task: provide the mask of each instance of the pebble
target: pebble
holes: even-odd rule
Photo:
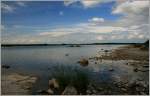
[[[77,95],[78,94],[76,89],[75,88],[71,86],[67,86],[63,92],[62,95]]]
[[[48,95],[48,92],[44,90],[40,90],[36,92],[39,94],[46,95]]]
[[[143,65],[143,67],[149,67],[149,65]]]
[[[49,86],[51,86],[55,88],[59,88],[59,85],[56,79],[55,78],[51,78],[53,79],[49,80]]]
[[[112,68],[110,68],[109,71],[114,71],[114,69]]]
[[[11,67],[8,65],[2,65],[2,68],[9,69]]]
[[[120,89],[123,91],[127,91],[127,89],[123,88]]]
[[[65,56],[69,56],[69,54],[65,54]]]
[[[49,94],[53,94],[54,93],[52,89],[51,91],[50,87],[47,91]]]
[[[138,69],[136,68],[135,67],[134,72],[138,72]]]

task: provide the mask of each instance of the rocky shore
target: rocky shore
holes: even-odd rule
[[[50,68],[51,73],[50,77],[47,83],[48,87],[47,89],[43,90],[44,89],[38,90],[37,89],[37,94],[40,95],[59,95],[57,94],[66,95],[77,95],[81,94],[88,95],[110,95],[108,94],[115,95],[119,95],[117,94],[124,95],[148,95],[149,93],[149,84],[145,83],[147,81],[142,78],[143,77],[137,79],[132,82],[128,81],[124,79],[123,81],[114,81],[107,83],[109,82],[102,82],[96,83],[92,80],[90,81],[88,76],[85,72],[89,73],[88,72],[88,71],[83,72],[83,70],[81,69],[72,69],[72,67],[64,67],[60,68],[56,68],[58,69],[51,68],[54,70],[54,74]],[[133,71],[134,74],[138,73],[139,74],[144,74],[148,76],[149,72],[149,49],[143,50],[143,47],[130,45],[131,46],[125,46],[117,48],[119,49],[109,50],[101,49],[101,51],[97,53],[99,54],[99,55],[87,58],[88,59],[82,58],[81,60],[77,61],[82,67],[86,67],[92,64],[95,65],[100,65],[103,60],[117,61],[121,60],[125,60],[129,61],[131,60],[134,62],[126,62],[124,65],[127,67],[132,67]],[[38,78],[34,76],[30,76],[17,73],[8,74],[4,74],[3,72],[1,81],[2,87],[2,94],[12,95],[21,95],[32,94],[31,90],[32,90],[33,85],[34,85]],[[2,67],[5,71],[7,73],[7,70],[12,67],[4,64]],[[108,70],[111,74],[112,73],[117,69],[112,68],[114,67],[109,67]],[[125,77],[117,77],[117,78],[121,79]],[[92,62],[90,61],[94,62],[96,63],[90,63]],[[122,70],[124,69],[119,69]]]
[[[36,82],[37,78],[33,76],[24,75],[16,73],[10,73],[12,74],[9,74],[5,75],[7,74],[2,74],[1,77],[1,85],[2,91],[1,91],[3,95],[23,95],[30,94],[30,92],[34,83]]]

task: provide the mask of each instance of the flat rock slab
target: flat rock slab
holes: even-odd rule
[[[2,75],[1,78],[1,83],[2,91],[1,91],[3,95],[23,95],[30,94],[29,92],[31,89],[33,84],[36,82],[37,78],[32,76],[28,76],[15,73],[7,75]]]

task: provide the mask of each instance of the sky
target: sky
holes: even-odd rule
[[[149,0],[79,0],[67,0],[63,1],[2,1],[1,4],[1,44],[29,44],[46,43],[50,44],[73,43],[115,43],[113,42],[120,43],[138,43],[145,42],[149,37]]]

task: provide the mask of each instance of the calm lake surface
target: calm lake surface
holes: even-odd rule
[[[14,68],[14,71],[18,70],[25,71],[33,73],[38,73],[43,70],[43,71],[49,67],[53,65],[60,64],[70,65],[75,66],[81,66],[76,62],[78,61],[82,58],[88,58],[92,56],[96,56],[98,52],[102,49],[109,50],[114,49],[120,46],[121,45],[84,45],[81,47],[76,47],[58,46],[33,46],[12,47],[8,47],[2,48],[2,65],[10,65],[13,71]],[[68,54],[68,56],[65,55]]]
[[[136,74],[133,70],[133,67],[131,66],[126,65],[127,62],[134,62],[136,61],[128,60],[121,60],[117,61],[109,60],[104,60],[101,62],[96,62],[99,64],[95,64],[95,61],[89,60],[89,65],[85,67],[82,66],[78,63],[77,63],[80,59],[85,58],[89,59],[88,58],[99,55],[99,51],[101,51],[101,49],[108,50],[112,50],[124,45],[82,45],[81,47],[77,47],[59,46],[32,46],[12,47],[8,47],[2,48],[1,53],[2,58],[1,63],[3,65],[10,65],[10,69],[7,69],[7,71],[14,72],[30,74],[33,74],[39,76],[39,80],[38,85],[37,83],[33,92],[42,88],[45,89],[49,86],[48,85],[47,83],[49,78],[49,74],[51,70],[49,70],[52,66],[57,65],[63,65],[75,67],[80,67],[86,69],[90,69],[91,74],[92,74],[91,78],[93,78],[97,81],[117,81],[126,80],[131,82],[138,79],[144,79],[146,84],[148,84],[148,73],[136,72]],[[114,69],[114,72],[110,71],[110,67]],[[58,71],[60,70],[55,70]]]

